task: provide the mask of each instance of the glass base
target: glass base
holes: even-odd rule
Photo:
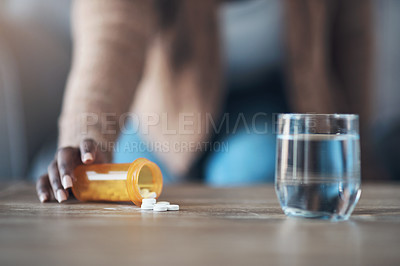
[[[350,215],[340,215],[333,213],[321,212],[304,210],[296,208],[295,208],[285,207],[287,208],[283,208],[284,214],[290,217],[300,218],[315,219],[329,220],[336,221],[344,221],[349,219]]]

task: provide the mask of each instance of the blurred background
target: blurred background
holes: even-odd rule
[[[46,169],[56,150],[57,128],[57,120],[60,112],[64,88],[70,66],[72,46],[70,27],[70,13],[71,1],[35,0],[0,0],[0,180],[36,179]],[[400,156],[400,63],[400,0],[373,0],[374,65],[372,113],[370,131],[373,137],[372,149],[374,153],[373,161],[380,170],[376,179],[400,179],[400,165],[397,161]],[[225,71],[231,87],[244,82],[251,87],[251,80],[258,78],[267,72],[271,73],[271,65],[282,69],[281,60],[283,56],[281,33],[284,29],[280,20],[283,9],[278,0],[248,0],[231,2],[221,4],[219,12],[221,24],[221,34],[227,69]],[[256,46],[267,46],[273,49],[264,49]]]

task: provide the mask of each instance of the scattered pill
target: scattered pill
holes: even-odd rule
[[[170,205],[170,202],[165,201],[161,201],[156,203],[158,205]]]
[[[163,212],[168,210],[167,205],[154,205],[153,211],[158,212]]]
[[[156,212],[173,211],[178,211],[179,209],[179,205],[175,204],[172,204],[171,206],[170,202],[166,201],[163,201],[157,202],[155,198],[143,198],[142,200],[141,209],[146,210],[152,210]],[[152,192],[152,193],[156,194],[153,192]]]
[[[146,199],[142,199],[142,205],[145,204],[145,205],[148,204],[152,204],[152,205],[156,204],[156,199],[152,198],[144,198]]]
[[[175,211],[179,210],[179,205],[174,204],[172,205],[168,205],[166,206],[168,211]]]
[[[142,204],[141,207],[141,209],[148,210],[153,210],[154,206],[155,205],[146,204]]]

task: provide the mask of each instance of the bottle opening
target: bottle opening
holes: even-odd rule
[[[146,165],[142,167],[139,173],[138,180],[138,185],[140,192],[141,196],[144,198],[150,197],[150,196],[153,192],[155,193],[154,189],[154,185],[153,174],[150,168]]]
[[[143,198],[157,198],[160,196],[162,189],[162,174],[158,166],[154,163],[148,160],[143,158],[139,158],[131,164],[128,171],[127,178],[127,183],[128,193],[132,202],[139,206],[141,203]]]

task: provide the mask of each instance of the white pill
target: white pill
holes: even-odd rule
[[[145,194],[150,193],[149,189],[145,188],[143,189],[141,189],[140,192],[141,193]]]
[[[179,210],[179,205],[174,204],[172,205],[168,205],[166,206],[168,211],[175,211]]]
[[[154,205],[153,211],[158,212],[163,212],[168,210],[167,205]]]
[[[164,201],[160,201],[155,204],[159,205],[170,205],[170,202]]]
[[[145,198],[150,199],[154,199],[158,196],[157,195],[155,192],[151,192],[147,194]]]
[[[141,205],[141,209],[148,210],[153,210],[154,206],[155,205],[143,204]]]
[[[154,205],[156,203],[156,199],[152,198],[144,198],[146,199],[142,199],[142,205],[145,204],[149,204]]]

